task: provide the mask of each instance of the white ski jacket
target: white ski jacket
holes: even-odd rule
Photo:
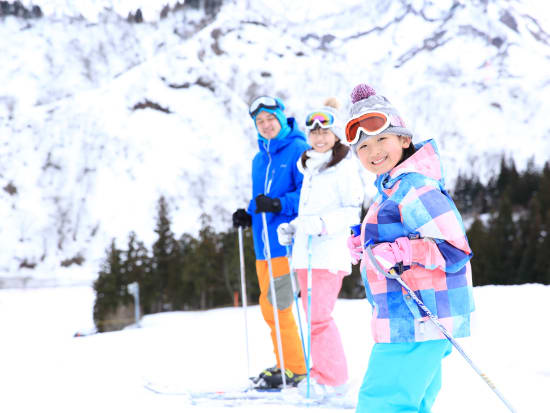
[[[364,190],[359,170],[359,164],[350,151],[347,156],[334,166],[327,169],[324,168],[331,156],[325,157],[323,163],[313,168],[302,166],[301,158],[298,162],[298,168],[304,175],[299,203],[298,217],[293,222],[296,226],[292,257],[292,266],[296,269],[308,269],[308,236],[300,226],[300,217],[307,216],[319,216],[324,223],[325,230],[323,234],[312,236],[312,246],[311,267],[317,269],[327,269],[334,274],[343,271],[347,274],[351,273],[351,260],[349,251],[346,243],[350,233],[350,226],[360,222],[360,215],[364,194]]]

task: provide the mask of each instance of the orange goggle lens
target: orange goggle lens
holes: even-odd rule
[[[368,135],[375,135],[380,133],[390,126],[390,120],[389,116],[381,112],[369,112],[361,115],[348,121],[345,132],[346,134],[346,139],[349,144],[354,144],[358,141],[361,130]]]

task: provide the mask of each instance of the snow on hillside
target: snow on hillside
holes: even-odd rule
[[[27,1],[44,8],[44,18],[24,20],[9,16],[0,18],[0,44],[3,60],[0,70],[0,188],[0,212],[4,219],[0,231],[0,278],[19,277],[51,279],[56,283],[95,279],[99,263],[112,237],[123,247],[131,230],[149,246],[153,241],[156,200],[164,194],[172,209],[173,231],[179,236],[184,232],[197,233],[203,212],[212,217],[215,229],[227,229],[232,210],[245,205],[250,194],[249,171],[257,137],[246,107],[253,96],[266,93],[281,96],[287,105],[287,113],[302,122],[308,109],[321,104],[326,96],[337,96],[346,108],[350,91],[358,82],[368,82],[392,101],[419,139],[435,137],[440,145],[451,185],[458,171],[477,171],[485,179],[504,153],[515,158],[520,169],[532,155],[539,166],[550,157],[550,126],[542,106],[549,89],[550,9],[546,2],[516,0],[471,2],[375,1],[366,3],[358,0],[309,2],[227,1],[214,19],[190,8],[170,13],[166,19],[158,19],[159,1],[120,2],[83,0],[68,2]],[[128,23],[124,18],[133,7],[143,9],[145,24]],[[83,266],[61,267],[61,262],[84,258]]]
[[[145,382],[154,382],[182,391],[197,390],[224,391],[238,388],[246,382],[247,372],[243,312],[241,308],[229,308],[198,312],[179,312],[150,315],[142,319],[141,327],[83,337],[72,337],[76,331],[88,331],[93,327],[92,318],[93,291],[88,287],[0,290],[0,321],[2,362],[0,411],[12,413],[27,413],[49,409],[60,413],[79,412],[88,413],[124,411],[135,412],[226,412],[231,411],[276,413],[305,411],[285,404],[265,404],[260,401],[246,402],[237,408],[229,408],[218,402],[203,402],[193,406],[185,396],[158,395],[144,388]],[[517,286],[487,286],[474,288],[477,309],[473,317],[473,337],[457,340],[474,362],[519,413],[548,413],[547,391],[550,386],[550,358],[546,355],[550,342],[550,334],[544,321],[550,310],[550,286],[532,284]],[[486,384],[463,359],[456,350],[444,361],[443,388],[433,408],[433,413],[486,412],[509,412]],[[333,315],[340,329],[350,369],[350,400],[354,401],[366,368],[372,342],[370,331],[370,306],[366,300],[339,300]],[[274,363],[268,331],[257,305],[248,309],[248,323],[251,375]],[[307,411],[333,413],[349,410],[309,407]]]

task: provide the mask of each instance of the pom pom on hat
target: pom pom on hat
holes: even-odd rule
[[[376,95],[376,91],[370,86],[365,84],[359,84],[352,90],[351,95],[352,104],[354,104],[360,100],[369,98],[371,96]]]
[[[330,97],[325,100],[324,105],[326,107],[335,108],[333,109],[339,110],[340,108],[340,104],[336,98],[334,97]]]

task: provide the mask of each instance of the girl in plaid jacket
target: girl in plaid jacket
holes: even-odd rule
[[[364,168],[377,175],[375,183],[378,192],[361,226],[361,235],[349,237],[348,246],[355,261],[361,260],[361,271],[367,298],[373,307],[372,328],[375,344],[372,350],[367,371],[359,393],[357,412],[414,412],[429,413],[441,386],[441,360],[451,352],[451,345],[395,279],[388,278],[376,267],[380,267],[387,273],[396,271],[455,338],[469,336],[470,315],[474,308],[470,260],[472,256],[460,215],[446,190],[438,150],[434,141],[430,140],[413,145],[412,134],[405,126],[397,111],[385,97],[379,95],[369,86],[361,84],[352,91],[351,117],[346,126],[346,137]],[[365,251],[369,245],[377,264],[371,261]]]

